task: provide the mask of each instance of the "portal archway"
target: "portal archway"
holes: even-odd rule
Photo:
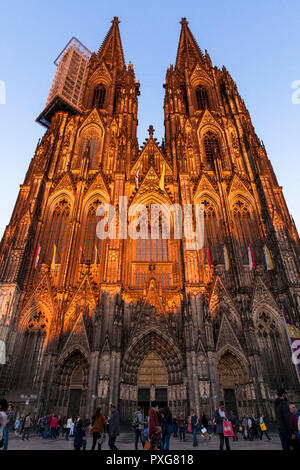
[[[224,400],[227,411],[233,411],[238,417],[253,410],[249,371],[248,366],[244,360],[231,348],[225,348],[219,357],[218,368],[220,391],[223,400]]]
[[[180,352],[173,342],[168,339],[160,332],[156,330],[151,330],[134,341],[129,347],[124,356],[122,363],[122,369],[120,393],[121,403],[121,416],[123,420],[130,419],[139,402],[144,402],[144,406],[149,407],[150,401],[156,399],[162,406],[168,403],[173,413],[178,413],[186,408],[186,391],[183,378],[184,361]]]

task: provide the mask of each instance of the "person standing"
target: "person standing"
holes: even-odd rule
[[[174,438],[178,437],[178,420],[177,416],[174,416],[173,419],[173,434]]]
[[[1,399],[3,400],[0,400],[0,440],[1,442],[3,438],[4,440],[4,430],[6,426],[7,420],[7,415],[8,403],[5,399]]]
[[[93,437],[93,441],[91,450],[95,450],[95,447],[98,439],[98,450],[101,450],[101,444],[99,440],[105,432],[105,427],[106,421],[105,416],[104,416],[100,407],[98,407],[92,418],[92,427],[90,431],[90,433]]]
[[[24,441],[26,436],[26,440],[29,440],[30,430],[32,423],[32,416],[29,412],[25,419],[23,432],[22,436],[22,440]]]
[[[288,403],[286,391],[283,389],[279,389],[277,393],[278,397],[275,402],[275,411],[276,421],[283,450],[290,450],[292,444],[292,440],[297,438],[294,432],[292,419]]]
[[[267,427],[265,421],[264,416],[261,412],[259,420],[259,436],[261,441],[264,433],[268,439],[268,440],[272,440],[271,439],[267,431]]]
[[[181,441],[185,442],[185,430],[186,432],[185,426],[186,428],[185,418],[183,414],[183,412],[180,412],[178,419],[178,423],[179,433],[180,443]]]
[[[216,428],[216,432],[219,436],[220,441],[219,450],[223,450],[224,446],[224,441],[225,439],[226,450],[230,450],[229,439],[229,438],[224,436],[223,429],[223,421],[229,419],[227,414],[225,410],[224,403],[225,402],[221,401],[218,409],[215,414]]]
[[[229,420],[231,421],[234,434],[236,434],[233,437],[233,441],[237,441],[238,439],[237,435],[238,431],[238,427],[236,427],[237,418],[236,417],[233,412],[234,411],[230,411],[229,414]]]
[[[111,417],[109,425],[109,446],[111,450],[115,451],[119,450],[118,449],[115,444],[116,439],[117,437],[120,433],[120,419],[119,412],[116,407],[115,405],[111,405]]]
[[[191,409],[190,421],[192,429],[193,439],[193,447],[197,447],[198,446],[197,435],[198,417],[195,413],[194,409]]]
[[[81,420],[77,422],[74,434],[74,449],[77,450],[81,450],[81,448],[82,446],[84,451],[85,450],[84,441],[85,443],[84,438],[86,435],[86,433],[84,429],[83,428],[83,423]]]
[[[7,411],[7,422],[3,432],[4,441],[4,445],[3,450],[7,450],[8,448],[9,435],[9,431],[13,429],[13,420],[14,416],[13,409],[12,405],[9,405]]]
[[[72,417],[68,417],[67,419],[66,426],[65,430],[66,440],[69,440],[69,436],[71,431],[71,429],[73,426],[73,422]]]
[[[289,407],[293,424],[293,431],[296,436],[296,438],[292,440],[291,446],[293,450],[300,450],[299,436],[299,432],[297,416],[297,410],[295,405],[291,403]]]
[[[21,421],[19,416],[17,416],[17,417],[14,424],[14,429],[15,437],[19,437],[20,427]]]
[[[162,408],[162,413],[163,419],[161,427],[162,427],[162,450],[169,450],[170,443],[170,439],[173,429],[173,421],[172,414],[168,406],[166,406],[163,410]]]
[[[144,447],[144,440],[142,436],[142,432],[144,424],[143,417],[141,410],[141,407],[138,407],[134,414],[132,425],[135,431],[135,450],[138,450],[138,443],[140,439],[143,447]]]
[[[54,414],[52,418],[50,428],[51,426],[51,439],[56,439],[57,437],[58,418],[57,418],[55,414]]]
[[[159,408],[158,409],[158,404],[155,400],[151,402],[151,408],[149,414],[148,435],[151,442],[151,450],[160,450],[161,446],[161,440],[162,432],[161,425],[158,414]]]

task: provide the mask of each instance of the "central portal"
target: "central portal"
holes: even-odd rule
[[[163,362],[157,353],[151,351],[141,364],[138,375],[138,406],[142,407],[143,416],[146,417],[149,413],[150,401],[156,400],[161,408],[168,404],[168,377],[166,369]]]

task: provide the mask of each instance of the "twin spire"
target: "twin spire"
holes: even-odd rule
[[[181,27],[181,31],[178,48],[175,69],[181,69],[187,66],[192,68],[198,63],[204,64],[204,56],[188,26],[188,22],[185,17],[180,20]],[[100,60],[103,59],[111,69],[115,64],[118,69],[124,69],[125,63],[119,28],[119,21],[118,17],[114,17],[112,24],[101,46],[98,51],[97,55]]]
[[[101,46],[98,51],[97,55],[100,60],[104,60],[106,64],[111,68],[115,66],[119,69],[124,69],[125,65],[125,62],[118,23],[119,24],[120,22],[117,16],[111,21],[112,25],[105,38]]]

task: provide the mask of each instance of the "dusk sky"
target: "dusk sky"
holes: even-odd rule
[[[283,189],[290,212],[300,228],[300,147],[299,143],[300,127],[300,104],[292,104],[292,83],[300,78],[300,0],[278,0],[212,0],[208,2],[200,0],[145,1],[141,0],[113,1],[65,0],[46,2],[28,0],[1,3],[0,55],[1,59],[0,80],[6,85],[6,104],[0,104],[0,162],[1,166],[0,231],[1,236],[9,221],[18,193],[39,138],[44,134],[45,128],[34,121],[44,107],[56,69],[53,62],[72,36],[76,36],[90,51],[97,51],[110,27],[113,16],[118,16],[121,22],[119,26],[126,63],[130,60],[133,64],[137,81],[141,83],[138,114],[139,118],[138,135],[140,146],[148,135],[147,130],[150,123],[154,125],[156,137],[161,140],[164,135],[163,114],[164,81],[167,68],[175,62],[180,31],[180,18],[186,17],[192,32],[203,52],[207,49],[214,64],[220,68],[225,65],[235,81],[249,111],[258,136],[263,140],[279,182]]]

